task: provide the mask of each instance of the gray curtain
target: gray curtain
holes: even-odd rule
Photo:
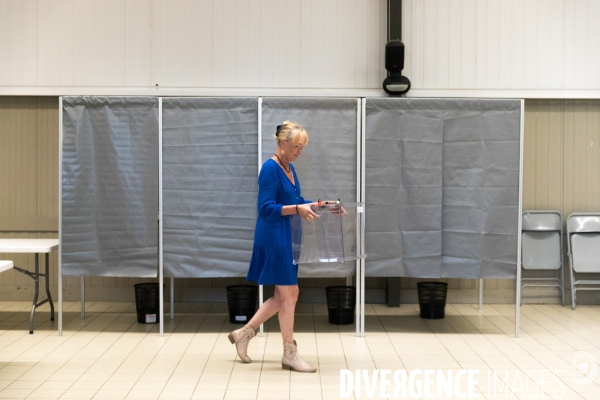
[[[302,195],[306,200],[331,199],[354,204],[357,200],[357,103],[357,99],[275,98],[264,98],[262,105],[262,158],[263,162],[272,157],[276,150],[276,143],[274,137],[276,126],[287,120],[300,123],[309,133],[309,143],[299,158],[293,163],[301,185]],[[355,271],[355,262],[337,263],[299,264],[299,277],[349,276]]]
[[[62,188],[62,271],[63,275],[131,277],[156,277],[158,264],[158,155],[159,151],[158,130],[158,100],[153,98],[63,97]]]
[[[432,278],[514,278],[516,273],[520,139],[521,102],[516,100],[412,99],[368,99],[366,103],[366,226],[365,230],[366,272],[367,276],[386,276]]]
[[[443,125],[442,121],[443,111],[427,100],[410,100],[368,99],[366,103],[365,204],[365,226],[366,274],[370,276],[408,276],[439,277],[441,272],[442,184]]]
[[[484,279],[516,277],[517,246],[519,213],[519,180],[521,100],[451,100],[444,103],[443,207],[442,252],[442,277],[475,278]]]
[[[514,278],[516,269],[521,101],[515,100],[368,99],[366,113],[366,273],[370,276],[489,278]],[[349,203],[356,202],[357,152],[356,99],[264,98],[262,108],[262,132],[258,135],[258,99],[166,98],[163,102],[163,191],[165,276],[179,277],[212,277],[245,276],[250,258],[256,217],[258,153],[258,140],[262,140],[263,162],[275,153],[274,128],[285,120],[300,122],[309,132],[310,143],[295,164],[305,199],[337,199]],[[62,233],[63,274],[68,275],[156,277],[157,256],[158,164],[158,106],[156,98],[63,98]],[[354,262],[301,264],[300,276],[347,276],[354,271]]]
[[[164,98],[163,103],[163,253],[165,277],[225,277],[246,276],[252,252],[254,231],[257,214],[258,126],[258,98]]]

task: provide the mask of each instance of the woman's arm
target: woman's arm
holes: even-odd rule
[[[261,170],[258,181],[259,190],[258,193],[258,210],[259,216],[271,222],[273,222],[281,218],[283,205],[276,203],[277,187],[277,177],[274,169],[265,165]]]

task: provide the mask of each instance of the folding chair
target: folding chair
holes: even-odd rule
[[[572,213],[567,220],[568,249],[570,264],[572,306],[573,310],[576,308],[576,291],[581,290],[600,290],[600,280],[591,280],[587,279],[575,280],[576,274],[595,274],[600,273],[600,213]]]
[[[561,214],[557,211],[525,211],[522,216],[522,229],[521,234],[522,242],[522,258],[521,262],[523,270],[557,271],[558,275],[555,277],[533,277],[521,279],[521,288],[528,287],[558,287],[560,290],[562,303],[563,307],[565,303],[564,288],[563,247],[563,227]],[[521,298],[519,298],[519,304],[521,304]]]

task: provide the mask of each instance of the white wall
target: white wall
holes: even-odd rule
[[[227,94],[222,88],[305,89],[379,89],[386,74],[383,63],[387,15],[384,0],[64,0],[0,0],[0,94],[133,93],[164,93],[165,88],[175,92],[188,88],[204,88],[203,94]]]
[[[0,0],[0,95],[129,94],[194,95],[382,95],[381,84],[384,78],[384,46],[386,39],[386,0]],[[600,98],[600,0],[403,0],[403,39],[407,50],[404,74],[412,80],[411,96],[477,96],[547,98]]]
[[[473,92],[480,95],[506,92],[515,94],[519,97],[600,97],[600,0],[403,0],[403,41],[407,49],[407,59],[404,74],[410,78],[414,89],[431,94],[436,91],[461,90],[466,94]]]

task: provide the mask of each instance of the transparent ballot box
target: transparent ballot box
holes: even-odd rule
[[[313,211],[321,217],[310,220],[306,220],[297,215],[291,215],[291,226],[293,257],[294,264],[326,262],[341,262],[359,259],[366,257],[363,250],[364,216],[364,203],[342,203],[338,203],[323,205],[319,207],[314,207]]]

